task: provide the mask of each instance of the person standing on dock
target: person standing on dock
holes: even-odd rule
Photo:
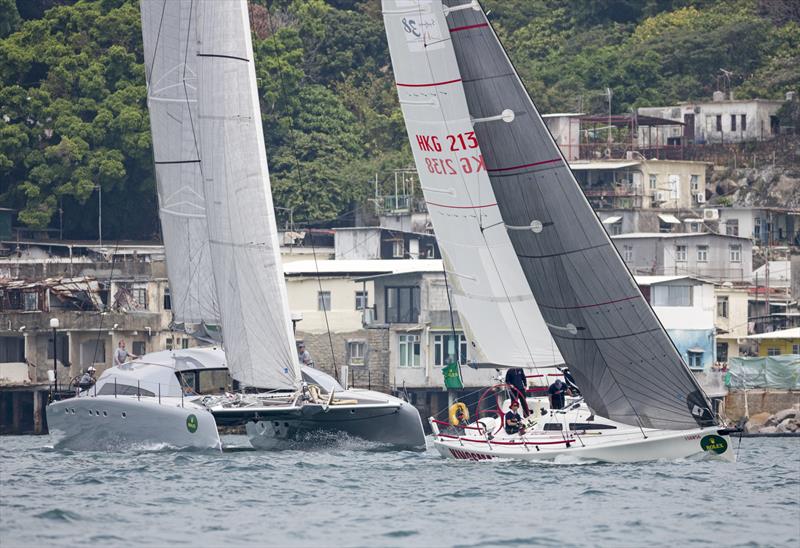
[[[113,366],[125,368],[125,364],[129,358],[134,359],[140,357],[129,353],[126,349],[126,344],[124,340],[121,340],[118,344],[118,348],[115,350],[113,360]]]

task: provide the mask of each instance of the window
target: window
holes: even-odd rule
[[[697,245],[697,262],[708,262],[708,245]]]
[[[696,222],[692,222],[691,224],[690,222],[690,230],[693,234],[694,233],[700,232],[700,224]]]
[[[147,309],[147,291],[146,287],[132,287],[131,292],[132,304],[134,304],[136,309]]]
[[[165,343],[166,350],[173,350],[173,339],[171,338],[166,338]]]
[[[731,131],[736,131],[737,127],[737,115],[733,114],[731,116],[730,114],[730,119]]]
[[[386,323],[417,323],[420,311],[420,291],[419,287],[387,287],[385,290],[385,313]]]
[[[366,343],[363,341],[347,341],[347,357],[349,365],[362,366],[365,364],[365,355]]]
[[[393,258],[403,258],[405,254],[404,243],[403,239],[393,240]]]
[[[368,291],[355,291],[355,310],[363,310],[368,308]]]
[[[399,336],[399,367],[420,367],[420,339],[419,335],[404,334]]]
[[[620,222],[616,222],[611,225],[611,234],[614,235],[618,235],[622,234],[622,223]]]
[[[740,124],[741,130],[742,132],[746,131],[747,127],[746,121],[747,119],[745,114],[740,115]]]
[[[38,311],[38,293],[34,292],[23,292],[23,311]]]
[[[677,245],[675,249],[675,258],[676,262],[687,262],[687,245]]]
[[[169,288],[165,288],[164,292],[163,303],[163,310],[171,310],[171,295],[170,290]]]
[[[754,239],[760,239],[761,233],[761,220],[758,216],[754,220],[753,235]]]
[[[439,366],[444,366],[452,362],[455,357],[454,339],[452,333],[448,334],[439,334],[434,336],[434,365]],[[458,334],[459,343],[458,356],[459,363],[463,364],[467,363],[467,342],[464,334]]]
[[[629,245],[625,245],[624,247],[623,245],[623,257],[625,262],[631,262],[633,259],[633,247]]]
[[[132,341],[132,352],[134,355],[141,356],[146,353],[146,343],[142,341]]]
[[[722,115],[716,115],[716,131],[718,132],[722,132]]]
[[[331,311],[331,295],[330,291],[318,291],[318,311]]]
[[[767,355],[770,356],[776,356],[781,355],[780,350],[780,348],[774,347],[769,347],[767,350]]]
[[[800,344],[793,344],[792,347],[792,354],[800,355]]]
[[[649,174],[649,187],[652,191],[657,189],[657,175],[653,174]]]
[[[182,338],[181,341],[181,347],[182,349],[186,349],[189,348],[189,338]]]
[[[696,192],[699,191],[699,176],[697,175],[691,175],[690,178],[690,183],[692,192]]]
[[[719,362],[728,362],[728,346],[729,346],[727,342],[718,342],[716,346],[717,360]]]
[[[654,306],[692,306],[692,286],[670,285],[654,285],[651,290],[651,304]]]
[[[729,252],[730,262],[738,263],[741,262],[741,245],[737,244],[738,245],[729,245]]]
[[[738,219],[728,219],[725,224],[726,228],[726,235],[739,236],[739,228]]]
[[[703,369],[703,352],[689,351],[687,352],[688,360],[688,366],[692,369]]]
[[[729,300],[728,296],[718,296],[717,299],[717,316],[723,318],[729,318]]]
[[[428,244],[426,247],[426,258],[432,259],[435,258],[435,246],[432,244]]]

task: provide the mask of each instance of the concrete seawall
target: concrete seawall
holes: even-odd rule
[[[788,409],[800,403],[800,391],[784,390],[754,389],[729,392],[725,398],[725,415],[731,421],[735,422],[746,416],[752,417],[757,414],[764,413],[773,414],[784,409]]]

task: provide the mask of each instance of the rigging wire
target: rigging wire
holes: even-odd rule
[[[306,189],[306,182],[303,176],[295,137],[294,119],[290,116],[289,119],[289,137],[288,141],[292,152],[292,157],[296,172],[296,176],[302,190]],[[339,376],[331,330],[330,328],[327,307],[323,301],[323,312],[329,344],[332,364],[335,376],[338,380]],[[266,5],[267,19],[273,42],[273,49],[276,60],[278,57],[278,51],[275,25],[270,7]],[[313,232],[310,239],[313,259],[315,267],[319,291],[321,293],[323,292],[316,248],[314,240]],[[277,73],[284,102],[288,105],[288,95],[282,71],[279,67]]]

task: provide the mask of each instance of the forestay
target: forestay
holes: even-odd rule
[[[223,338],[228,366],[233,377],[244,384],[264,388],[289,388],[295,386],[299,372],[280,257],[265,150],[246,0],[228,0],[211,2],[194,2],[189,31],[191,47],[197,50],[197,133],[206,202],[211,259],[223,330]]]
[[[664,429],[687,429],[714,424],[709,402],[642,295],[592,209],[528,95],[477,2],[446,0],[447,21],[469,108],[504,225],[494,228],[507,231],[530,287],[551,332],[589,404],[598,414],[627,424]]]
[[[548,366],[564,362],[543,320],[507,235],[499,226],[502,222],[469,114],[460,75],[439,0],[383,0],[384,20],[398,93],[420,181],[439,245],[444,257],[456,307],[470,344],[472,361],[517,367]]]
[[[166,254],[173,318],[176,323],[196,324],[202,322],[213,324],[220,322],[211,266],[204,195],[199,153],[196,136],[197,106],[196,48],[188,47],[191,1],[141,0],[141,10],[144,54],[148,92],[148,104],[153,145],[159,204],[159,211]]]

